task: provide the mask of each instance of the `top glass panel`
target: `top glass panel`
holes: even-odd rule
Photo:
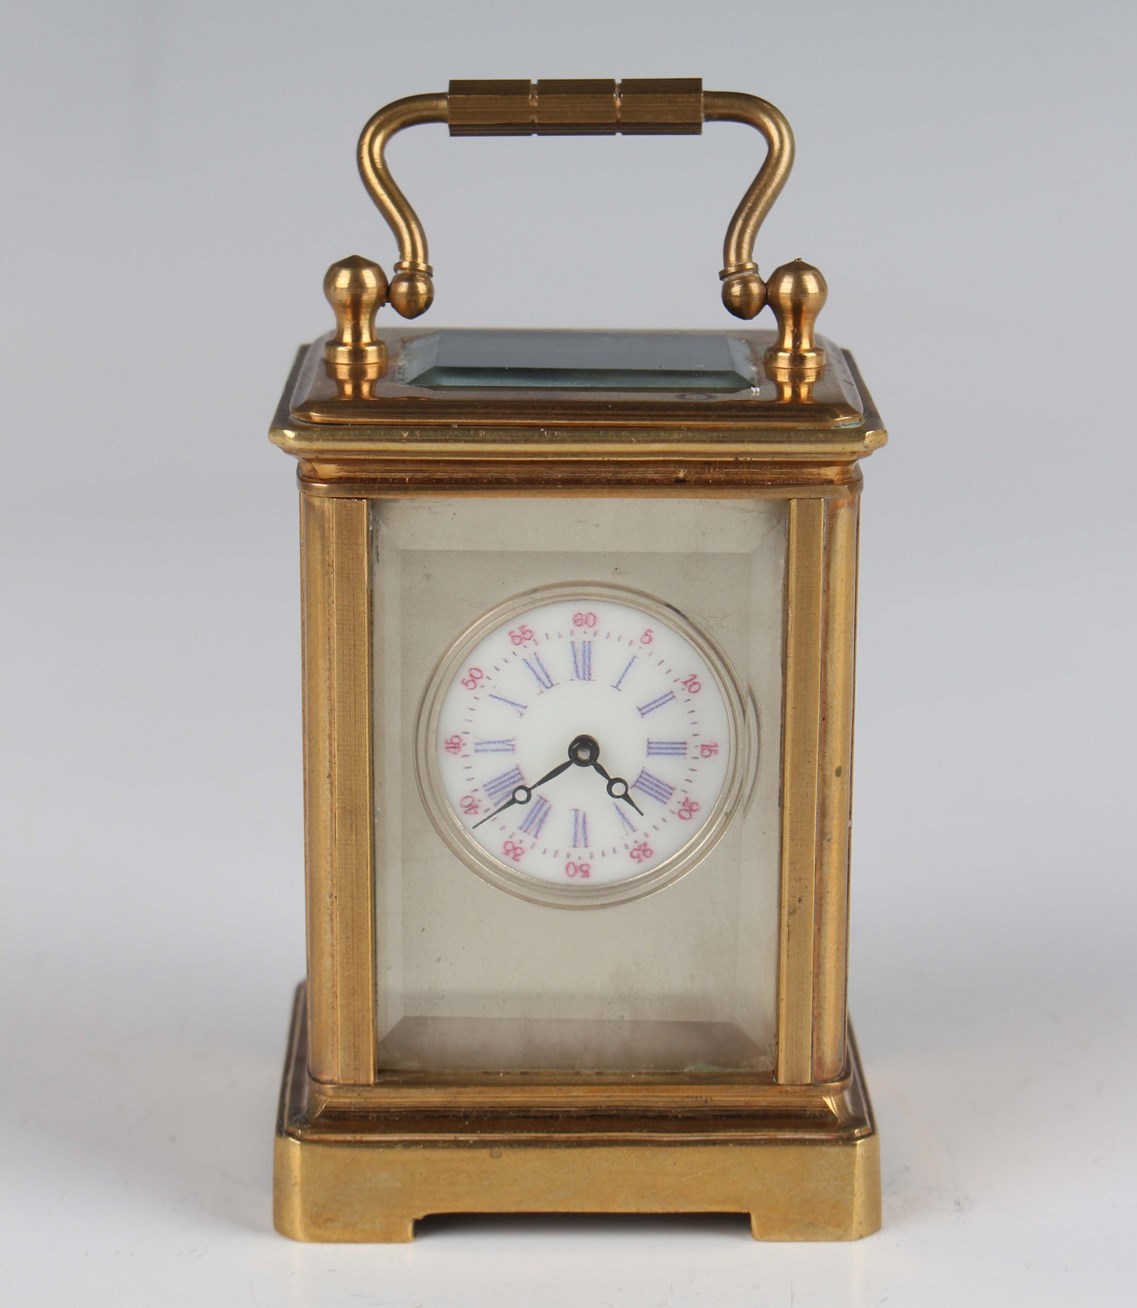
[[[395,380],[401,384],[432,389],[537,389],[654,392],[736,392],[757,386],[758,378],[748,350],[736,338],[708,333],[563,331],[446,330],[410,340],[399,358]]]

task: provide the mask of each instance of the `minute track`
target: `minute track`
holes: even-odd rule
[[[675,614],[618,587],[597,587],[566,598],[513,606],[475,639],[455,648],[432,732],[441,790],[435,825],[446,826],[472,866],[491,865],[500,875],[532,884],[571,885],[572,894],[585,899],[598,888],[643,881],[676,865],[687,849],[706,845],[705,824],[722,825],[724,787],[732,773],[738,699],[729,702],[723,691],[732,675],[709,656],[707,642]],[[503,794],[506,760],[518,769]],[[457,734],[462,744],[457,753],[444,748]]]

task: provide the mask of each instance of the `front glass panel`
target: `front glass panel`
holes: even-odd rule
[[[469,497],[373,502],[378,1009],[380,1069],[632,1071],[768,1070],[773,1066],[778,928],[782,631],[786,514],[782,501]]]

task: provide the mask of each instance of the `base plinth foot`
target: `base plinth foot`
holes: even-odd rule
[[[844,1080],[811,1087],[784,1087],[758,1082],[731,1112],[704,1107],[678,1114],[592,1103],[572,1108],[573,1084],[564,1089],[572,1111],[529,1120],[512,1108],[462,1107],[462,1086],[455,1088],[453,1104],[413,1116],[384,1100],[384,1087],[351,1087],[348,1102],[308,1080],[303,991],[298,996],[275,1141],[274,1212],[277,1230],[293,1239],[332,1242],[409,1242],[422,1216],[444,1213],[748,1213],[753,1237],[765,1241],[832,1241],[858,1239],[880,1228],[880,1151],[855,1045],[850,1038],[850,1067]]]

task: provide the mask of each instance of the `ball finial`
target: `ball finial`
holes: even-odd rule
[[[340,398],[370,397],[374,392],[374,384],[383,371],[386,361],[385,348],[376,333],[375,316],[387,299],[388,283],[381,266],[357,254],[331,264],[324,278],[323,290],[336,315],[336,330],[323,349],[328,374],[336,379]]]
[[[324,293],[336,314],[338,343],[348,345],[368,343],[375,339],[375,314],[386,302],[388,290],[387,278],[379,265],[359,255],[354,255],[332,264],[325,275],[323,285]]]
[[[816,267],[799,259],[775,269],[767,281],[767,298],[777,320],[778,341],[766,354],[767,367],[776,372],[811,373],[815,378],[825,365],[824,351],[817,346],[814,331],[816,320],[827,299],[828,288],[824,277]]]

